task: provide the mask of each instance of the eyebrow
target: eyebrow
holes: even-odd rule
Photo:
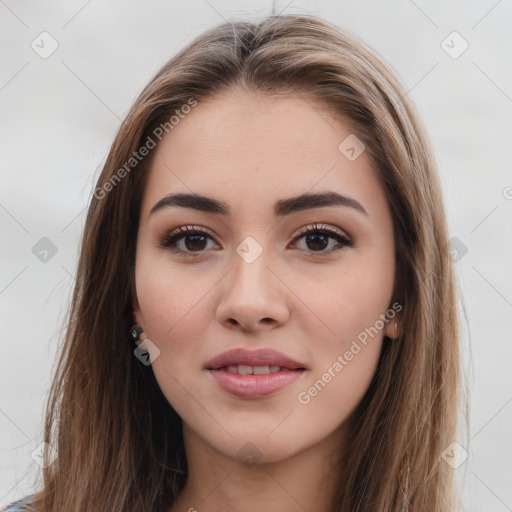
[[[328,192],[311,194],[309,193],[277,201],[274,206],[274,215],[277,217],[282,217],[289,214],[317,207],[338,206],[350,207],[363,214],[368,216],[367,212],[361,204],[356,200],[348,196],[336,192],[330,191]],[[198,194],[180,193],[168,195],[159,200],[150,210],[149,216],[167,207],[178,207],[194,209],[199,211],[227,216],[231,215],[229,206],[225,202]]]

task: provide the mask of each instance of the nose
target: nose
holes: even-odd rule
[[[289,309],[287,305],[288,289],[281,279],[279,278],[275,269],[271,267],[264,251],[255,261],[247,262],[235,252],[232,259],[233,267],[222,284],[222,292],[220,301],[217,308],[217,320],[227,328],[247,331],[270,330],[285,324],[289,317]]]

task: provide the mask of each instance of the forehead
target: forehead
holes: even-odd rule
[[[213,197],[243,208],[263,208],[268,202],[268,210],[278,199],[320,190],[334,190],[386,208],[386,198],[375,173],[370,159],[364,151],[354,160],[350,160],[340,149],[340,144],[354,136],[349,125],[330,115],[327,110],[302,97],[267,97],[244,92],[235,92],[201,101],[175,125],[156,147],[144,193],[141,215],[147,216],[152,206],[165,195],[171,192],[197,193]]]

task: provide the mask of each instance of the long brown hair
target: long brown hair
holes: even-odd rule
[[[385,343],[373,381],[357,410],[357,420],[346,462],[347,476],[339,485],[336,512],[454,511],[457,503],[452,469],[440,455],[456,439],[461,385],[456,279],[448,248],[449,242],[441,189],[431,146],[417,114],[399,80],[377,54],[349,32],[311,15],[270,16],[256,23],[245,21],[225,23],[204,33],[172,59],[152,79],[131,108],[114,141],[90,201],[82,242],[74,292],[66,321],[61,353],[47,403],[44,440],[56,449],[59,457],[43,471],[44,483],[32,507],[39,512],[166,511],[171,507],[186,482],[187,470],[180,419],[163,395],[149,367],[136,358],[128,334],[132,321],[131,306],[134,295],[135,248],[141,199],[151,157],[130,161],[162,122],[187,105],[217,95],[235,86],[270,95],[297,94],[347,121],[366,147],[388,198],[394,224],[396,251],[395,299],[402,305],[402,335],[392,343]]]

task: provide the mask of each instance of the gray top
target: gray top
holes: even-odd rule
[[[29,495],[8,505],[7,504],[7,508],[3,508],[0,512],[21,512],[25,510],[24,506],[32,502],[34,495]]]

